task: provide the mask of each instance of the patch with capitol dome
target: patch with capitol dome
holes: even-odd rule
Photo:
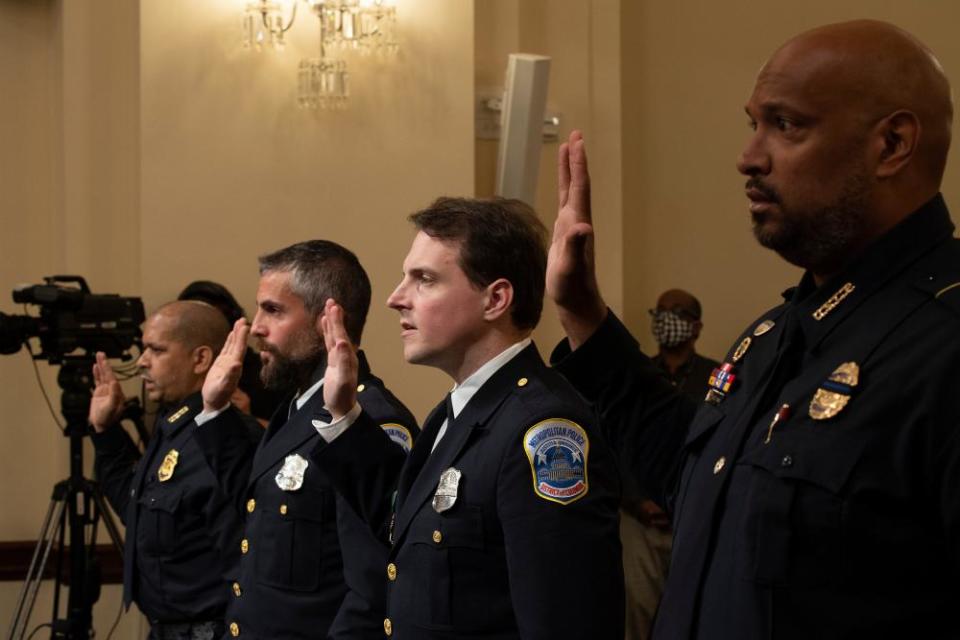
[[[523,445],[532,470],[534,491],[540,498],[562,504],[568,504],[584,496],[588,492],[587,462],[589,450],[589,440],[584,428],[568,419],[552,418],[540,422],[528,429],[523,438]]]

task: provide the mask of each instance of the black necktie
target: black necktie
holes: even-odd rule
[[[409,455],[404,476],[408,483],[406,489],[413,483],[430,454],[441,427],[444,423],[443,417],[446,416],[447,429],[449,430],[453,423],[453,413],[450,393],[448,393],[442,405],[443,411],[439,405],[431,418],[427,422],[424,429],[421,433]]]

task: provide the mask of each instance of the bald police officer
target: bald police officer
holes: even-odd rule
[[[146,320],[143,332],[143,352],[137,362],[148,398],[160,405],[154,432],[143,455],[119,423],[124,403],[123,392],[102,351],[92,369],[96,384],[88,417],[94,429],[95,469],[105,495],[126,525],[124,561],[124,601],[127,606],[134,600],[151,623],[151,638],[156,640],[213,639],[223,630],[223,615],[228,599],[229,572],[237,560],[240,518],[222,489],[221,478],[243,465],[254,445],[244,417],[232,407],[214,424],[206,426],[219,451],[215,466],[209,465],[193,437],[202,404],[200,389],[229,331],[226,321],[217,309],[201,302],[175,302],[162,306]]]
[[[601,411],[606,429],[634,456],[638,478],[674,512],[674,551],[666,589],[655,623],[654,638],[956,638],[955,609],[960,599],[960,396],[956,374],[960,361],[960,246],[939,188],[950,142],[953,111],[948,82],[935,56],[911,35],[885,22],[859,21],[827,26],[801,34],[778,49],[761,70],[746,109],[753,131],[739,160],[757,240],[807,272],[785,300],[750,324],[712,375],[704,402],[691,403],[669,386],[601,299],[593,268],[588,176],[582,138],[575,132],[560,152],[561,207],[554,234],[547,285],[569,339],[553,355],[557,366]]]

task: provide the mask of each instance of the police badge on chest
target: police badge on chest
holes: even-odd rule
[[[302,487],[305,473],[309,465],[308,461],[298,454],[293,454],[286,457],[283,465],[275,477],[276,484],[281,490],[288,491],[294,491],[298,490]]]

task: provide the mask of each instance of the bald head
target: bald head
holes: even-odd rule
[[[161,306],[147,320],[143,328],[143,350],[137,362],[147,395],[153,401],[162,404],[170,404],[184,401],[190,395],[200,391],[204,380],[216,356],[222,348],[229,331],[228,323],[220,311],[208,304],[196,301],[178,301]]]
[[[684,290],[678,289],[671,289],[662,293],[658,299],[657,304],[657,309],[672,310],[681,310],[693,320],[700,320],[702,315],[702,310],[700,302],[690,293]]]
[[[778,49],[761,70],[746,109],[754,132],[738,161],[738,170],[747,177],[746,190],[757,240],[792,263],[811,271],[822,282],[843,268],[868,245],[938,194],[950,143],[953,111],[949,84],[938,61],[924,45],[897,27],[877,21],[857,21],[825,26],[800,34]]]
[[[219,353],[231,328],[222,313],[216,308],[204,302],[190,300],[167,303],[156,310],[152,317],[163,317],[171,340],[181,343],[190,350],[203,346],[209,347],[214,356]]]
[[[921,129],[910,170],[916,170],[917,178],[939,189],[951,139],[953,109],[950,85],[941,65],[931,50],[909,33],[889,23],[870,20],[858,20],[819,27],[796,36],[777,50],[761,71],[761,75],[789,73],[806,86],[817,100],[830,105],[844,105],[853,110],[860,125],[866,129],[899,112],[910,112],[918,119]]]

